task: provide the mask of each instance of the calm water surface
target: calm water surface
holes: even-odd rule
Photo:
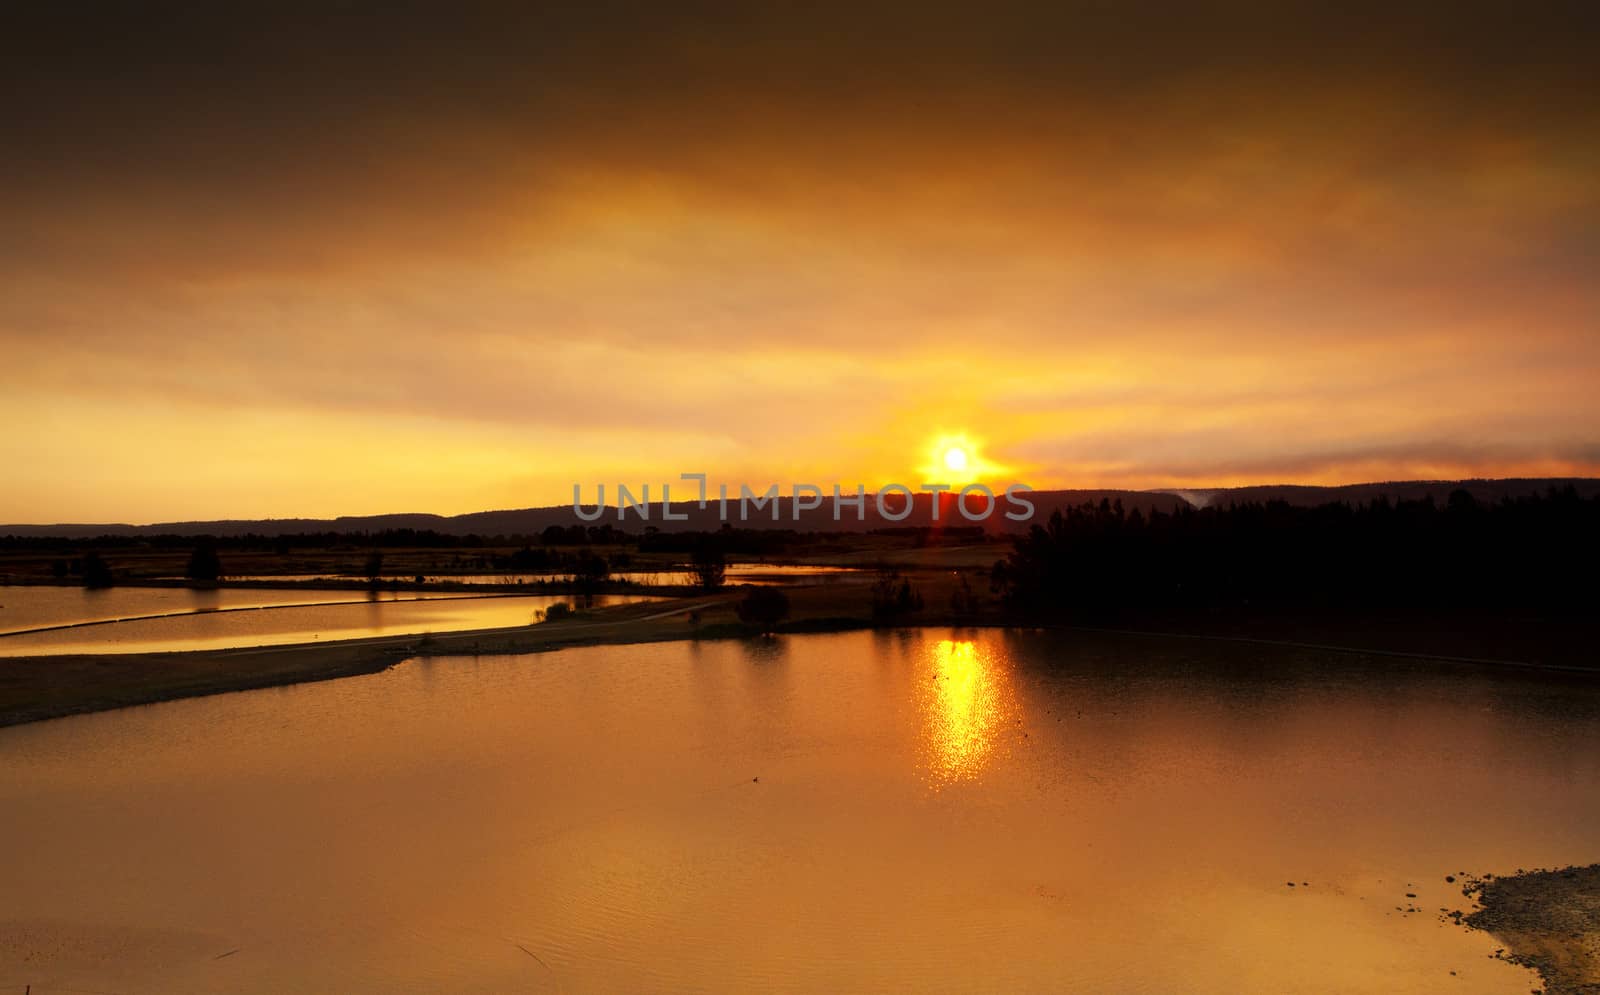
[[[574,600],[564,596],[457,596],[382,592],[242,589],[120,588],[96,591],[67,587],[0,587],[0,657],[73,653],[114,653],[229,648],[531,624],[550,605]],[[602,596],[593,600],[596,607],[653,600],[639,596]]]
[[[1580,683],[1524,675],[1175,641],[931,631],[577,649],[522,657],[431,659],[369,677],[184,701],[0,730],[0,981],[50,991],[915,991],[1527,993],[1532,975],[1487,957],[1495,941],[1436,920],[1463,900],[1443,876],[1600,858],[1600,696]]]
[[[68,586],[32,585],[28,586],[0,586],[0,634],[40,627],[153,615],[217,610],[232,608],[368,600],[367,591],[325,591],[301,589],[212,589],[125,587],[96,590]],[[410,592],[376,592],[376,597],[383,600],[410,599],[419,596]]]
[[[725,573],[729,584],[808,586],[836,583],[869,582],[875,579],[876,572],[853,567],[745,563],[729,565]],[[562,583],[571,579],[571,572],[536,572],[524,573],[424,574],[426,582],[493,585],[514,584]],[[694,585],[698,580],[690,570],[666,568],[658,570],[617,570],[608,574],[611,579],[651,585]],[[355,575],[296,574],[292,575],[239,575],[228,579],[244,581],[313,581],[334,579],[345,581],[363,579]],[[413,576],[395,577],[409,582]]]

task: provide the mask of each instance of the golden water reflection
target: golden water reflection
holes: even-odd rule
[[[0,855],[0,916],[0,981],[33,981],[33,992],[334,992],[927,991],[1483,995],[1538,987],[1524,968],[1489,958],[1498,941],[1393,906],[1458,907],[1461,887],[1445,874],[1594,861],[1600,817],[1600,693],[1579,681],[1517,673],[1096,634],[911,629],[777,638],[585,647],[534,656],[433,657],[364,676],[0,728]]]
[[[942,640],[932,645],[929,678],[921,683],[926,732],[924,753],[930,772],[938,783],[949,783],[976,778],[990,762],[1008,723],[1013,723],[1016,706],[1007,662],[996,653],[992,640],[981,648],[972,640]]]

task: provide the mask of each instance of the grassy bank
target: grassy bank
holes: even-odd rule
[[[415,656],[526,653],[587,645],[632,643],[684,639],[746,638],[760,633],[738,620],[735,605],[741,592],[733,590],[716,594],[605,608],[537,625],[423,635],[401,635],[245,649],[129,654],[88,654],[0,658],[0,726],[179,698],[320,680],[376,672]],[[861,586],[791,588],[791,615],[776,631],[785,632],[841,631],[871,625],[870,601]],[[947,613],[920,613],[915,624],[948,624],[956,620]]]
[[[700,603],[691,599],[665,607],[659,602],[622,606],[543,625],[428,635],[405,635],[243,649],[131,654],[81,654],[0,659],[0,726],[172,699],[328,679],[380,671],[412,656],[439,654],[533,652],[589,643],[646,641],[679,638],[686,634],[682,615]]]

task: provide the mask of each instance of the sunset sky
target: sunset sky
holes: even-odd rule
[[[444,5],[305,15],[127,6],[112,14],[4,15],[0,78],[0,522],[125,521],[475,510],[567,503],[574,483],[652,483],[697,470],[726,482],[920,483],[935,438],[965,434],[997,480],[1043,487],[1157,487],[1485,476],[1600,475],[1600,4],[1416,5],[1401,19],[1381,5],[1196,4],[791,6],[785,10],[584,4],[565,11],[458,14]]]

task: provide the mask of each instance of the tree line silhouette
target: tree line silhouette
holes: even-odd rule
[[[535,534],[454,534],[425,529],[402,528],[374,530],[305,532],[274,534],[249,533],[217,535],[205,534],[105,535],[86,537],[0,535],[0,552],[47,552],[74,554],[82,550],[190,550],[201,540],[224,552],[275,552],[283,555],[299,550],[371,549],[466,549],[514,547],[635,546],[642,552],[692,552],[711,536],[728,554],[775,555],[795,546],[851,548],[849,542],[863,535],[910,536],[918,544],[972,542],[985,538],[982,528],[947,527],[936,529],[922,526],[877,529],[862,533],[800,531],[789,529],[752,529],[727,526],[715,531],[662,531],[651,525],[633,533],[608,523],[597,525],[550,526]]]
[[[1011,612],[1024,619],[1105,622],[1124,618],[1197,613],[1360,611],[1383,613],[1497,613],[1566,614],[1594,611],[1600,550],[1600,497],[1584,499],[1571,487],[1485,505],[1459,489],[1441,507],[1432,500],[1298,506],[1276,501],[1142,514],[1105,501],[1058,512],[1016,540],[1013,551],[992,572],[993,587]]]

